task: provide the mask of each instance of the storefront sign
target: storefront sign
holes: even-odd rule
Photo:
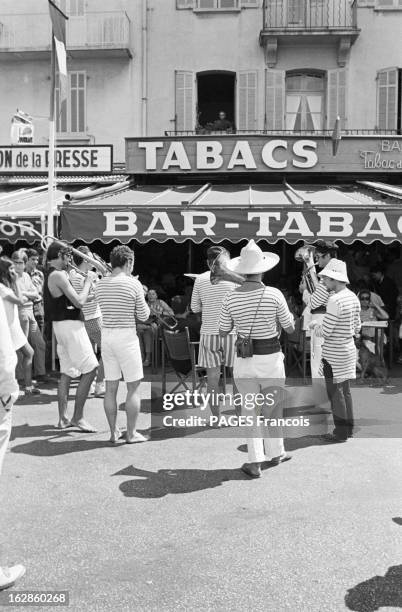
[[[55,165],[56,171],[65,174],[88,174],[106,172],[112,172],[112,145],[89,146],[58,146],[55,152]],[[2,146],[0,149],[0,174],[44,174],[48,171],[49,155],[48,147],[42,146],[14,146],[6,147]]]
[[[143,244],[151,240],[163,242],[169,239],[180,242],[190,239],[194,242],[198,243],[206,239],[217,242],[227,239],[235,242],[244,239],[264,239],[272,243],[282,239],[292,244],[302,239],[312,241],[319,239],[338,240],[348,243],[358,240],[369,243],[375,240],[380,240],[385,243],[397,240],[401,241],[402,233],[402,210],[333,210],[270,210],[254,209],[186,210],[89,210],[84,208],[66,207],[61,210],[62,237],[68,241],[79,239],[89,242],[98,239],[107,242],[117,239],[124,243],[134,239]]]
[[[134,174],[155,173],[163,174],[176,173],[214,173],[321,172],[400,172],[402,168],[402,137],[355,137],[345,136],[340,140],[336,156],[333,155],[332,140],[330,136],[326,137],[297,138],[282,136],[232,136],[212,137],[146,138],[126,138],[126,171]]]
[[[4,219],[0,219],[0,241],[5,241],[14,243],[18,240],[23,240],[30,243],[33,242],[38,241],[38,235],[31,230],[41,233],[42,228],[40,219],[23,220],[19,219],[18,222],[19,226],[17,227]],[[11,222],[15,223],[14,218]]]

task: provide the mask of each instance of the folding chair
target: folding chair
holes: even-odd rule
[[[307,378],[307,363],[310,359],[310,339],[306,337],[306,333],[302,328],[302,317],[295,319],[295,330],[293,334],[285,334],[285,341],[284,345],[285,349],[285,361],[288,367],[288,374],[296,369],[302,374],[304,380]]]
[[[178,379],[178,384],[169,392],[173,393],[182,386],[187,390],[194,390],[199,388],[205,383],[205,379],[200,377],[201,372],[205,369],[196,364],[195,353],[195,347],[197,343],[191,342],[188,327],[183,331],[173,331],[165,329],[161,329],[163,347],[162,352],[162,393],[166,393],[166,363],[168,360]]]

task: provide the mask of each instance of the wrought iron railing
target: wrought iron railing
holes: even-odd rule
[[[198,130],[165,131],[163,135],[172,137],[183,136],[208,136],[215,135],[219,136],[236,135],[250,135],[273,136],[321,136],[332,137],[334,129],[316,130],[236,130],[220,131],[216,130],[208,131],[204,129]],[[366,129],[346,129],[341,131],[341,136],[363,136],[386,135],[397,135],[399,130],[382,130],[377,128],[373,129]]]
[[[128,48],[130,44],[130,21],[125,11],[107,11],[87,13],[79,17],[71,17],[67,23],[66,35],[67,48],[93,48],[104,49],[116,47]],[[0,14],[0,51],[37,50],[49,49],[51,42],[51,25],[49,15],[40,13],[33,13],[29,14]],[[34,29],[31,24],[35,24]]]
[[[356,3],[351,0],[264,0],[264,9],[263,26],[264,30],[277,29],[295,30],[299,29],[306,30],[347,29],[356,28]]]

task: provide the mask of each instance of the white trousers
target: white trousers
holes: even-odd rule
[[[318,337],[313,328],[311,331],[311,361],[310,359],[312,382],[314,404],[318,407],[323,407],[326,406],[329,410],[329,402],[324,377],[319,373],[322,357],[322,349],[324,340],[322,337]],[[312,320],[317,321],[321,325],[324,318],[324,314],[312,315]]]
[[[242,414],[251,416],[255,419],[260,414],[260,410],[253,402],[253,397],[257,394],[267,394],[271,388],[284,387],[285,379],[284,356],[282,352],[265,355],[258,355],[245,359],[234,357],[234,377],[238,391],[243,396],[242,409]],[[283,437],[263,437],[263,430],[255,424],[250,430],[250,434],[247,439],[248,459],[250,463],[259,463],[279,456],[284,453]],[[265,416],[275,416],[267,415],[265,410]]]
[[[10,436],[11,430],[11,410],[5,412],[0,404],[0,473],[1,475],[3,463],[7,448]]]

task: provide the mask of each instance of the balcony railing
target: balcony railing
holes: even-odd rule
[[[67,38],[67,49],[107,49],[130,48],[130,21],[125,11],[111,11],[109,12],[98,12],[88,13],[79,17],[72,17],[68,20],[66,32]],[[32,13],[28,14],[0,15],[0,51],[16,52],[49,50],[51,42],[51,27],[49,14]]]
[[[186,130],[176,131],[168,130],[164,132],[164,136],[171,136],[175,137],[180,136],[209,136],[213,135],[217,136],[238,135],[238,136],[245,135],[274,136],[287,136],[292,137],[319,136],[332,137],[334,129],[326,129],[324,130],[234,130],[220,131],[214,130],[210,131],[204,130]],[[342,129],[341,136],[360,136],[397,135],[399,130],[393,129],[382,130],[380,129],[359,129]]]
[[[356,9],[355,2],[351,0],[264,0],[264,30],[289,30],[290,32],[296,30],[314,31],[327,30],[346,30],[356,28]]]

